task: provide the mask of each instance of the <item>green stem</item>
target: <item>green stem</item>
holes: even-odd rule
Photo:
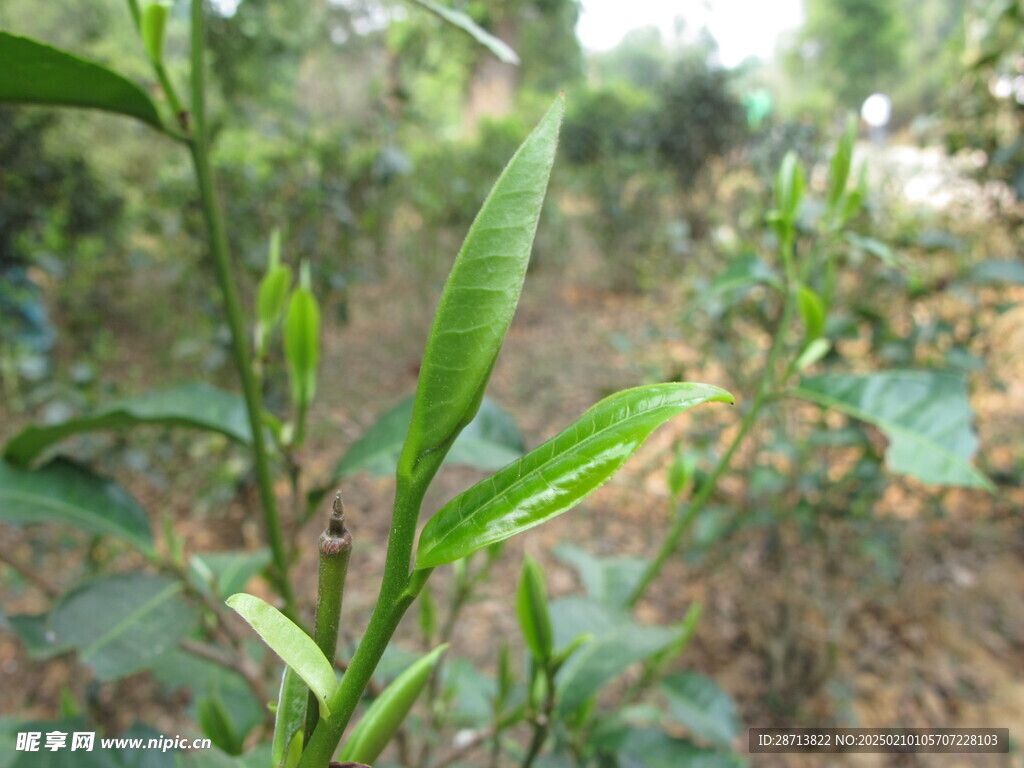
[[[327,528],[319,538],[319,575],[317,601],[314,625],[314,640],[327,659],[333,662],[336,653],[338,632],[347,571],[352,548],[352,537],[345,524],[343,503],[340,494],[335,497],[332,514]],[[315,695],[310,691],[307,707],[305,734],[308,741],[319,719],[319,707]]]
[[[203,38],[203,0],[192,0],[191,23],[191,85],[193,133],[189,146],[196,176],[217,280],[223,298],[231,336],[235,366],[240,377],[252,436],[252,451],[260,492],[266,533],[272,552],[276,584],[285,603],[285,612],[293,620],[297,619],[296,605],[288,575],[286,552],[269,463],[262,421],[263,410],[260,393],[250,364],[243,313],[234,283],[223,219],[216,196],[208,151],[208,137],[205,110],[205,76]]]
[[[683,513],[677,515],[660,549],[645,571],[629,602],[630,607],[635,607],[644,596],[651,584],[658,576],[669,558],[674,554],[683,534],[706,505],[715,489],[718,481],[728,469],[735,453],[756,421],[760,412],[777,387],[775,370],[778,358],[784,345],[785,330],[789,327],[795,307],[795,282],[788,282],[782,313],[756,395],[741,423],[738,431],[708,477],[701,484],[696,494]]]
[[[331,718],[320,720],[301,757],[298,768],[326,768],[332,757],[363,693],[404,614],[419,594],[433,569],[427,569],[410,572],[416,525],[426,487],[440,463],[438,458],[436,465],[415,477],[411,474],[399,473],[384,573],[378,598],[365,633],[335,695],[330,702]]]
[[[555,703],[555,689],[554,674],[550,667],[546,666],[543,671],[545,683],[545,696],[542,711],[536,714],[533,720],[533,732],[530,745],[526,756],[522,764],[522,768],[531,768],[547,739],[550,729],[550,725]]]

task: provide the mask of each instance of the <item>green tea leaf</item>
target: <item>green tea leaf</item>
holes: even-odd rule
[[[846,189],[851,166],[854,144],[856,138],[857,126],[856,118],[851,114],[847,120],[847,124],[843,134],[839,141],[831,161],[827,199],[828,208],[835,211]]]
[[[574,424],[555,437],[455,498],[434,515],[422,532],[416,558],[416,569],[433,567],[457,560],[489,544],[509,538],[568,510],[596,489],[617,471],[655,428],[672,417],[696,405],[707,402],[732,402],[732,395],[719,388],[705,384],[678,383],[651,385],[622,391],[603,400],[590,409]]]
[[[374,763],[400,726],[423,689],[448,646],[444,644],[419,659],[393,681],[373,703],[355,728],[341,752],[339,760],[368,764]]]
[[[319,351],[320,313],[316,299],[308,285],[308,279],[293,292],[285,320],[285,352],[288,361],[293,400],[301,408],[307,407],[315,398]]]
[[[304,725],[308,698],[306,686],[296,672],[290,666],[286,666],[283,672],[279,690],[271,755],[271,768],[288,768],[292,752],[300,747],[295,746],[295,740],[298,739],[298,746],[302,744],[302,729]]]
[[[518,588],[516,605],[519,624],[528,649],[533,657],[542,665],[550,659],[553,651],[553,637],[544,577],[539,565],[533,558],[526,556],[524,560]]]
[[[70,525],[89,533],[120,538],[145,551],[152,550],[152,534],[145,512],[131,496],[117,484],[65,459],[58,458],[39,469],[20,469],[0,460],[0,519],[15,524],[54,522]]]
[[[411,422],[400,460],[400,469],[410,480],[422,459],[433,454],[421,482],[428,481],[461,430],[472,421],[479,407],[486,386],[518,302],[556,148],[558,132],[564,110],[564,98],[560,97],[511,159],[488,196],[469,231],[452,268],[440,300],[422,362]]]
[[[795,364],[796,370],[803,371],[825,357],[831,349],[831,343],[826,339],[819,337],[809,342],[802,351],[798,357]]]
[[[728,748],[740,733],[741,727],[732,698],[712,680],[696,673],[684,672],[663,679],[659,687],[668,701],[670,716],[689,731],[692,736],[715,745]]]
[[[686,630],[685,626],[669,627],[650,627],[639,625],[624,611],[616,610],[589,598],[572,597],[553,602],[551,608],[557,645],[568,645],[581,634],[591,634],[591,639],[566,661],[557,678],[559,699],[558,710],[564,713],[573,712],[599,693],[602,688],[634,664],[649,658],[675,643]]]
[[[270,564],[272,559],[269,548],[247,551],[199,552],[192,555],[189,561],[190,567],[200,583],[207,586],[216,584],[218,595],[224,599],[231,595],[244,590],[250,580]]]
[[[925,483],[969,487],[994,490],[992,482],[969,463],[979,443],[971,425],[972,416],[965,379],[959,375],[934,371],[893,371],[862,376],[821,376],[802,380],[794,395],[843,412],[879,427],[891,441],[886,452],[886,462],[891,471],[913,477]]]
[[[783,288],[783,281],[778,274],[755,254],[745,253],[731,259],[723,273],[714,279],[710,287],[714,293],[726,293],[750,288],[757,285],[765,284],[777,288]]]
[[[197,719],[203,734],[211,740],[214,745],[228,754],[236,756],[242,754],[244,744],[240,736],[236,731],[233,725],[229,714],[218,696],[214,695],[202,698],[197,704]]]
[[[317,698],[319,702],[321,716],[326,719],[330,717],[328,701],[335,691],[338,684],[331,664],[308,634],[275,608],[259,598],[245,593],[238,593],[227,599],[225,603],[246,620],[272,650],[290,667],[298,674]]]
[[[99,578],[76,589],[64,596],[51,612],[51,629],[56,646],[74,646],[82,662],[92,667],[97,678],[104,681],[117,679],[147,667],[160,655],[175,648],[178,641],[190,632],[198,617],[197,610],[184,598],[182,582],[141,572]]]
[[[106,68],[31,39],[0,32],[0,98],[0,102],[28,103],[93,108],[134,117],[158,129],[163,127],[155,105],[143,89],[120,75]]]
[[[485,470],[495,470],[518,458],[525,450],[522,436],[512,417],[492,400],[485,396],[472,422],[459,434],[445,459],[445,464],[462,464]],[[403,442],[408,431],[413,408],[414,398],[410,396],[385,413],[353,444],[334,470],[334,481],[363,470],[375,476],[389,476],[395,473]]]
[[[520,64],[519,59],[515,51],[500,39],[489,33],[476,23],[469,15],[441,5],[433,0],[409,0],[434,14],[446,22],[467,33],[480,44],[487,48],[501,61],[510,64]]]
[[[794,152],[790,151],[785,155],[777,175],[775,189],[775,203],[784,223],[791,229],[796,220],[796,216],[804,191],[804,172],[800,160]]]
[[[625,727],[603,735],[598,748],[615,754],[618,765],[633,768],[742,768],[747,765],[742,758],[735,753],[702,747],[687,739],[676,738],[660,730],[649,728]]]
[[[117,401],[97,411],[53,425],[27,427],[9,441],[4,450],[4,458],[14,464],[26,466],[52,445],[74,434],[110,429],[122,429],[146,424],[188,427],[219,433],[246,444],[251,442],[251,431],[242,397],[201,383],[190,383],[179,386]]]
[[[155,64],[162,64],[166,24],[172,5],[171,0],[156,0],[147,5],[142,14],[140,29],[145,49],[151,60]]]
[[[648,563],[642,558],[620,557],[596,557],[575,546],[561,545],[555,549],[555,556],[576,568],[583,587],[589,597],[611,607],[622,608],[628,605],[631,595],[642,578]]]
[[[73,646],[67,644],[63,646],[57,645],[55,637],[50,629],[50,615],[45,613],[37,615],[21,614],[7,616],[8,628],[18,636],[28,653],[30,658],[44,660],[73,650]]]
[[[826,310],[823,302],[817,293],[805,285],[800,285],[798,292],[798,304],[805,328],[807,341],[812,341],[821,337],[824,333],[826,317]]]

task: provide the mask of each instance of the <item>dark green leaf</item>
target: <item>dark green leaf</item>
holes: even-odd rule
[[[224,705],[216,695],[202,698],[197,705],[197,713],[198,721],[204,735],[208,737],[214,745],[231,755],[240,755],[243,750],[242,739],[233,726],[231,719]]]
[[[564,98],[560,97],[511,159],[488,196],[469,231],[452,268],[442,294],[424,354],[410,427],[400,462],[400,470],[411,480],[421,460],[433,454],[420,482],[428,481],[461,430],[472,421],[479,407],[486,386],[518,302],[556,148],[558,132],[564,110]]]
[[[654,429],[670,418],[696,405],[707,402],[732,402],[732,396],[712,385],[677,383],[645,386],[623,391],[604,399],[590,409],[574,424],[555,437],[446,504],[426,525],[420,539],[416,560],[416,568],[432,567],[457,560],[485,546],[511,537],[568,510],[597,488],[619,469]]]
[[[9,441],[4,449],[4,459],[23,466],[31,462],[49,447],[73,434],[109,429],[120,429],[146,424],[189,427],[219,433],[244,443],[251,442],[251,432],[243,400],[240,396],[200,383],[190,383],[184,385],[117,401],[98,411],[54,425],[28,427]]]
[[[822,376],[803,380],[794,395],[843,412],[879,427],[890,440],[885,460],[891,471],[917,478],[924,483],[993,489],[991,481],[969,463],[979,443],[971,426],[972,416],[965,379],[961,375],[931,371],[894,371],[861,376]]]
[[[526,556],[524,560],[518,588],[516,605],[519,624],[528,649],[533,657],[542,665],[549,660],[553,651],[553,637],[544,577],[540,567],[533,558]]]
[[[309,635],[274,607],[257,597],[239,592],[227,599],[225,603],[246,620],[272,650],[300,676],[319,701],[321,717],[330,718],[328,702],[337,687],[337,681],[331,664]]]
[[[88,583],[66,595],[53,609],[51,621],[55,644],[73,647],[77,650],[80,660],[92,667],[99,680],[117,679],[149,666],[153,660],[174,647],[179,640],[190,632],[197,618],[196,610],[184,599],[182,584],[175,580],[142,573],[132,573],[100,578]]]
[[[689,740],[676,738],[656,729],[625,727],[605,736],[599,746],[602,751],[615,753],[618,768],[742,768],[744,762],[738,755],[700,747]]]
[[[144,511],[119,485],[65,459],[56,459],[40,469],[20,469],[0,460],[0,519],[15,524],[54,522],[66,524],[90,533],[121,538],[144,550],[152,548],[152,534]]]
[[[720,293],[735,291],[752,287],[756,285],[765,284],[780,288],[783,283],[779,276],[764,262],[754,254],[742,254],[730,260],[725,272],[715,279],[710,287],[712,291]]]
[[[693,672],[683,672],[664,679],[659,686],[668,701],[670,716],[689,731],[692,736],[715,745],[728,748],[740,733],[740,724],[732,698],[712,680]]]
[[[519,59],[515,52],[505,43],[479,26],[471,17],[464,13],[441,5],[433,0],[409,0],[436,15],[443,20],[468,34],[479,43],[490,50],[498,59],[506,63],[519,64]]]
[[[23,643],[31,658],[36,659],[47,659],[74,649],[70,644],[62,647],[57,645],[55,636],[50,628],[50,614],[30,615],[10,615],[7,619],[11,629]]]
[[[576,710],[599,692],[603,686],[628,669],[631,665],[649,658],[676,642],[687,627],[646,627],[638,624],[624,611],[614,610],[595,600],[580,598],[568,598],[552,602],[551,609],[557,646],[569,645],[576,636],[589,633],[593,638],[567,660],[557,678],[560,711],[568,713]]]
[[[646,561],[640,558],[618,557],[595,557],[574,546],[561,544],[555,551],[556,556],[575,567],[578,572],[583,586],[590,597],[606,605],[616,608],[625,608],[634,590],[639,583],[646,569]]]
[[[162,124],[155,106],[143,89],[115,72],[34,40],[0,31],[0,102],[27,103],[92,108],[118,113],[136,118],[161,130]]]
[[[446,464],[462,464],[485,470],[496,470],[524,454],[523,438],[511,416],[489,398],[485,397],[474,419],[459,435],[445,459]],[[335,469],[334,477],[335,481],[360,471],[366,471],[375,476],[389,476],[395,473],[404,438],[408,432],[414,398],[410,396],[382,415],[351,447]]]
[[[377,758],[397,731],[423,689],[448,646],[445,644],[428,653],[413,664],[385,689],[369,708],[351,734],[340,754],[340,760],[368,764],[372,764]]]

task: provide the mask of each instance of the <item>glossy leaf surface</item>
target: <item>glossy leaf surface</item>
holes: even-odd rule
[[[452,500],[436,513],[423,530],[416,558],[416,568],[432,567],[457,560],[485,546],[511,537],[568,510],[596,489],[617,471],[654,429],[672,417],[696,405],[707,402],[732,402],[731,395],[718,387],[690,382],[644,386],[623,391],[604,399],[590,409],[575,423],[558,435]]]
[[[505,42],[488,32],[479,25],[467,14],[444,6],[434,0],[409,0],[434,14],[448,23],[469,34],[472,38],[492,52],[498,59],[506,63],[519,64],[519,59],[516,53]]]
[[[57,459],[38,469],[20,469],[0,460],[0,519],[15,524],[54,522],[69,525],[89,533],[120,538],[144,550],[152,548],[152,535],[145,512],[131,496],[117,484],[65,459]]]
[[[65,595],[52,611],[50,628],[56,645],[75,647],[81,661],[91,667],[99,680],[115,680],[147,667],[160,655],[175,648],[178,641],[190,632],[198,617],[196,610],[184,597],[182,584],[178,580],[142,573],[133,573],[99,578],[84,585]]]
[[[353,731],[341,752],[341,760],[367,764],[373,764],[400,726],[428,681],[430,676],[449,645],[445,644],[435,649],[415,662],[392,682],[373,703]]]
[[[4,448],[4,458],[15,464],[27,465],[52,445],[74,434],[109,429],[122,429],[145,424],[188,427],[219,433],[244,443],[251,442],[251,432],[245,410],[244,400],[238,395],[200,383],[191,383],[180,386],[120,400],[92,413],[49,426],[30,426],[11,439]]]
[[[76,107],[93,108],[133,117],[159,129],[162,125],[157,109],[145,91],[133,82],[108,69],[37,41],[0,31],[0,102],[29,103]]]
[[[492,400],[485,397],[472,422],[462,430],[445,458],[446,464],[462,464],[485,470],[495,470],[511,462],[523,454],[525,449],[522,436],[512,417]],[[414,397],[409,397],[382,415],[351,447],[335,469],[334,476],[335,481],[363,470],[375,476],[389,476],[394,475],[402,448],[403,440],[408,432],[413,406]]]
[[[689,731],[692,736],[720,747],[729,747],[740,733],[741,727],[732,698],[711,679],[692,672],[684,672],[665,678],[658,687],[668,701],[670,716]]]
[[[432,453],[438,463],[458,434],[474,417],[518,303],[556,149],[558,133],[564,111],[564,97],[559,97],[510,161],[489,194],[466,237],[446,282],[424,353],[409,431],[404,445],[400,465],[410,477],[422,459]]]
[[[885,455],[886,463],[893,472],[908,475],[926,483],[989,489],[993,488],[991,481],[970,464],[979,443],[971,425],[972,416],[965,379],[960,375],[934,371],[894,371],[861,376],[826,376],[804,379],[794,393],[800,397],[843,412],[879,427],[891,441]]]
[[[553,650],[553,636],[544,577],[540,567],[534,559],[528,556],[524,560],[517,592],[516,608],[520,627],[528,649],[533,657],[542,664],[551,657]]]
[[[300,676],[319,701],[321,717],[328,718],[331,714],[327,702],[337,688],[337,681],[331,664],[308,634],[278,610],[258,597],[244,593],[238,593],[227,599],[225,603],[246,620],[269,647],[290,667]]]

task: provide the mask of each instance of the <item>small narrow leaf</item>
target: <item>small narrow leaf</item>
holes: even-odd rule
[[[521,630],[531,655],[542,665],[546,664],[551,657],[553,650],[553,637],[544,577],[539,565],[533,558],[526,556],[523,563],[517,594],[517,613]]]
[[[306,633],[278,610],[259,598],[245,593],[238,593],[227,599],[225,603],[246,620],[272,650],[299,675],[319,701],[321,717],[330,718],[328,701],[337,687],[337,680],[330,662]]]
[[[797,359],[795,364],[796,370],[803,371],[822,359],[826,356],[831,348],[831,343],[826,339],[818,337],[807,344]]]
[[[455,498],[438,511],[425,527],[420,539],[416,560],[416,569],[432,567],[455,561],[485,546],[511,537],[568,510],[596,489],[617,471],[655,428],[672,417],[696,405],[707,402],[732,402],[732,396],[720,388],[705,384],[677,383],[645,386],[623,391],[604,399],[590,409],[574,424],[555,437]]]
[[[366,764],[373,764],[391,739],[405,718],[423,689],[448,646],[443,644],[415,662],[392,682],[370,707],[354,730],[341,752],[340,760]]]
[[[145,512],[131,496],[117,484],[65,459],[56,459],[40,469],[20,469],[0,460],[0,520],[16,524],[55,522],[69,525],[89,533],[120,538],[145,551],[152,550],[152,534]]]
[[[309,287],[308,280],[293,291],[285,321],[285,351],[288,362],[293,398],[294,402],[301,407],[307,407],[315,397],[319,352],[320,313],[316,299]]]
[[[164,43],[166,24],[172,4],[169,0],[155,0],[146,6],[143,12],[141,22],[141,33],[145,50],[154,64],[161,64],[163,60]]]
[[[831,162],[827,200],[829,209],[834,210],[836,209],[845,192],[850,171],[857,126],[856,118],[851,114],[847,120],[847,124],[843,134],[839,141]]]
[[[304,724],[308,696],[306,687],[301,679],[290,666],[286,666],[282,674],[275,715],[275,723],[271,754],[271,768],[288,768],[291,752],[297,748],[301,751],[302,738],[300,733]],[[293,746],[297,739],[298,747]]]
[[[243,443],[251,442],[251,432],[243,400],[239,395],[221,390],[202,383],[191,383],[118,401],[91,413],[53,425],[27,427],[9,441],[4,449],[4,458],[15,464],[26,466],[52,445],[74,434],[110,429],[122,429],[145,424],[188,427],[219,433]]]
[[[104,67],[31,39],[0,31],[0,103],[28,103],[93,108],[134,117],[162,131],[162,124],[156,107],[144,90],[122,76]]]
[[[775,193],[776,206],[785,224],[790,228],[794,225],[797,211],[803,196],[804,188],[804,174],[801,162],[795,152],[791,151],[784,157],[776,178]]]
[[[994,490],[991,481],[969,463],[979,443],[971,426],[972,416],[965,379],[955,374],[933,371],[893,371],[862,376],[821,376],[804,380],[794,392],[797,396],[840,411],[878,426],[890,440],[885,460],[891,471],[917,478],[923,482]]]
[[[478,25],[471,17],[464,13],[441,5],[433,0],[409,0],[434,14],[443,20],[468,34],[480,44],[487,48],[501,61],[510,64],[520,64],[519,59],[516,53],[507,44]]]
[[[559,98],[511,159],[488,196],[469,231],[445,285],[425,349],[409,431],[401,454],[400,471],[411,478],[421,460],[432,454],[427,476],[434,472],[458,434],[474,418],[518,302],[555,153],[558,132],[564,111],[564,97]]]
[[[237,732],[223,703],[218,696],[215,694],[201,699],[197,706],[197,719],[202,731],[212,742],[216,746],[228,754],[236,756],[242,754],[244,745],[241,737]]]
[[[826,312],[824,304],[818,294],[806,285],[800,285],[798,292],[798,304],[805,328],[807,341],[812,341],[822,336],[825,328]]]

